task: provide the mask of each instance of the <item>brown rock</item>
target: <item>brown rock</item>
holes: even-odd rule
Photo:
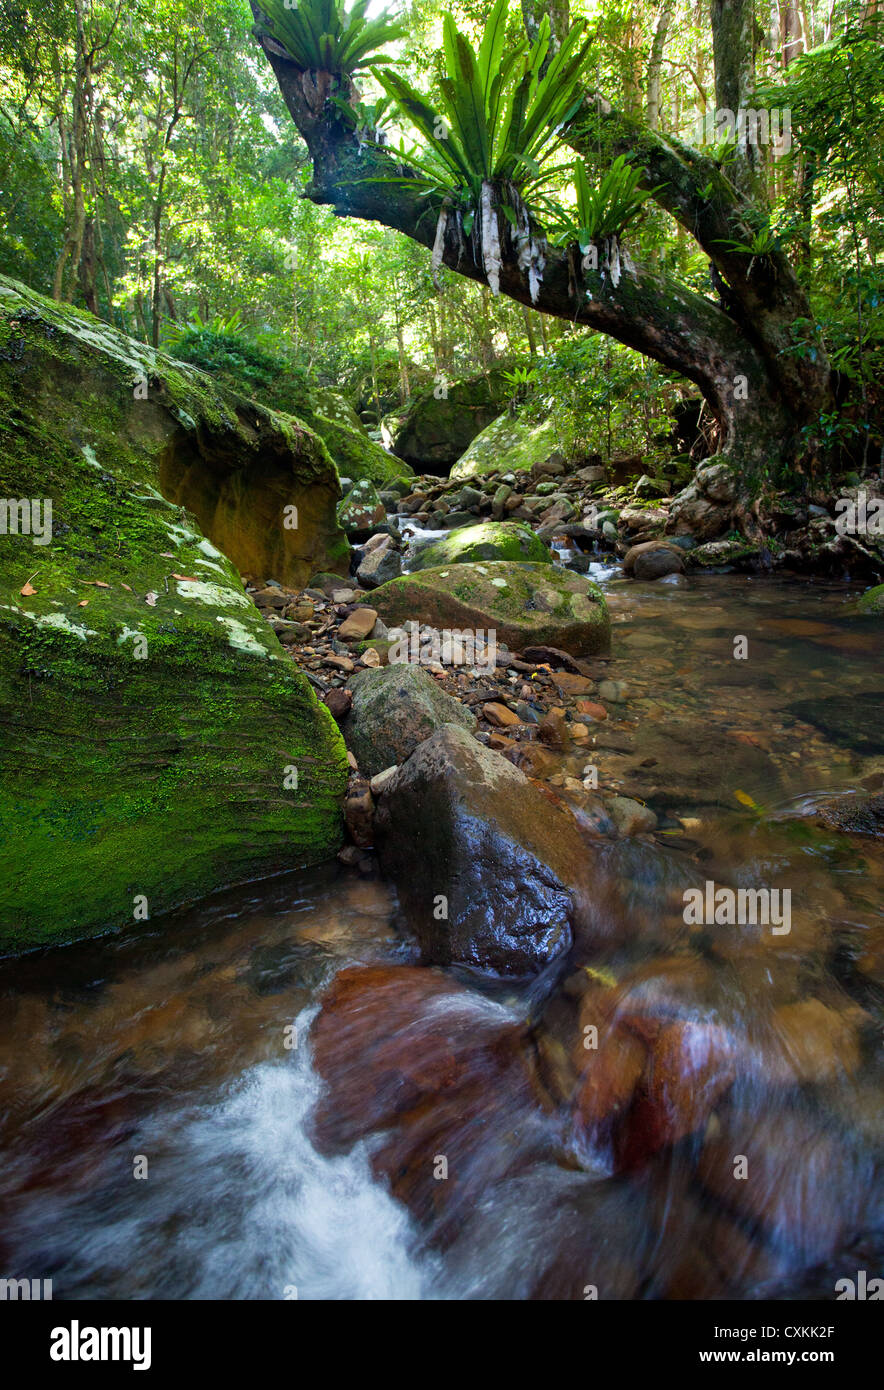
[[[368,781],[362,777],[353,777],[344,805],[344,817],[347,830],[354,844],[364,848],[373,846],[373,827],[374,805]]]
[[[336,721],[340,722],[349,712],[352,705],[352,694],[350,690],[343,688],[333,688],[326,693],[323,699]]]
[[[583,716],[587,716],[599,721],[606,720],[608,716],[608,711],[603,705],[587,700],[578,700],[576,704],[576,709],[579,714]]]
[[[500,728],[521,724],[519,716],[505,705],[497,702],[489,702],[483,706],[482,711],[484,718],[493,725]]]
[[[553,681],[558,690],[561,697],[576,696],[588,695],[593,689],[593,681],[585,676],[560,672],[553,677]]]
[[[344,621],[338,631],[338,636],[341,641],[358,640],[363,640],[370,636],[378,617],[377,611],[367,606],[356,607]]]
[[[542,741],[550,746],[562,748],[567,746],[569,737],[568,732],[568,726],[565,716],[564,710],[558,707],[552,707],[538,726],[539,737]]]

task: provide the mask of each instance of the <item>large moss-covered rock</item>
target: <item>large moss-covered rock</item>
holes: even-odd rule
[[[296,544],[277,553],[308,576],[338,553],[334,472],[322,444],[281,417],[225,395],[212,381],[84,315],[2,279],[0,286],[0,495],[40,503],[40,535],[7,525],[0,539],[0,692],[6,728],[0,752],[0,945],[7,950],[65,940],[130,923],[229,884],[329,857],[338,846],[347,757],[336,726],[245,594],[235,568],[186,510],[164,498],[201,470],[219,493],[217,505],[200,504],[213,525],[230,526],[220,498],[237,496],[243,516],[272,478],[290,480],[286,502],[304,495]]]
[[[192,329],[181,336],[173,349],[177,357],[210,373],[222,386],[294,417],[311,427],[326,444],[341,476],[355,481],[364,478],[377,482],[385,482],[401,473],[404,467],[370,436],[355,412],[342,395],[331,389],[318,386],[308,373],[260,347],[241,333],[218,333],[208,329]]]
[[[400,577],[372,591],[371,606],[388,625],[414,620],[442,629],[495,631],[497,641],[516,651],[530,644],[554,646],[580,657],[610,650],[610,619],[602,591],[584,576],[547,564],[493,561],[432,568]]]
[[[884,615],[884,583],[874,587],[863,593],[857,601],[857,611],[864,615]]]
[[[342,395],[325,388],[315,388],[313,393],[315,404],[307,420],[325,443],[341,475],[354,481],[365,480],[381,485],[412,471],[409,466],[386,450],[380,443],[370,437],[356,413]]]
[[[473,440],[451,470],[452,480],[467,480],[492,470],[503,472],[529,470],[547,461],[555,454],[567,453],[570,447],[570,440],[562,436],[560,425],[552,421],[530,422],[506,413],[491,422]]]
[[[456,528],[445,537],[423,548],[412,563],[412,569],[417,570],[466,562],[489,560],[531,561],[539,563],[551,563],[551,552],[526,523],[517,521],[505,522],[488,522]]]
[[[418,471],[445,473],[452,467],[474,438],[500,414],[510,391],[501,368],[488,373],[448,385],[443,393],[439,386],[425,388],[413,395],[401,410],[385,416],[381,427],[384,441],[394,454]]]

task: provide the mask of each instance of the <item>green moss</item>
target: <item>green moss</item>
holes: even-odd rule
[[[861,595],[857,602],[857,611],[865,615],[877,615],[884,614],[884,584],[871,588]]]
[[[395,579],[373,591],[369,602],[388,625],[414,620],[439,627],[494,631],[498,641],[515,650],[536,642],[558,646],[579,656],[607,651],[610,643],[610,621],[602,591],[586,578],[548,564],[492,561],[431,568]]]
[[[530,423],[504,413],[477,435],[451,471],[451,478],[462,482],[493,470],[500,473],[526,471],[547,460],[553,454],[567,450],[568,444],[560,439],[557,425],[552,421]]]
[[[549,549],[523,521],[485,522],[455,529],[443,538],[420,551],[412,567],[417,570],[451,564],[487,560],[531,561],[550,564],[552,559]]]
[[[7,724],[0,752],[0,948],[20,949],[122,926],[133,920],[133,896],[145,895],[152,915],[230,883],[327,858],[340,843],[340,801],[347,783],[346,753],[336,726],[245,594],[232,562],[204,537],[193,515],[162,497],[161,486],[171,447],[186,449],[187,466],[232,477],[248,496],[249,469],[278,459],[291,478],[296,460],[303,460],[305,498],[326,497],[330,542],[315,558],[346,563],[347,546],[332,517],[337,482],[324,446],[299,423],[225,395],[203,374],[174,364],[95,320],[0,279],[0,496],[52,500],[51,543],[36,546],[28,533],[0,535],[0,694]],[[285,788],[286,767],[298,768],[298,789]],[[147,394],[135,394],[147,370]]]

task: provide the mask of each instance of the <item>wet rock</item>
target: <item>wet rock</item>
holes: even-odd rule
[[[794,701],[786,707],[789,712],[803,721],[819,728],[826,736],[839,745],[863,753],[881,753],[884,749],[884,694],[877,691],[851,693],[849,701],[840,695]]]
[[[520,724],[521,720],[517,714],[506,706],[498,702],[488,702],[482,708],[483,717],[490,723],[497,727],[503,727]]]
[[[624,558],[623,564],[624,572],[632,575],[637,581],[652,581],[670,574],[682,573],[684,569],[684,559],[680,548],[664,541],[652,540],[631,547]]]
[[[698,1176],[707,1190],[773,1247],[809,1266],[824,1260],[869,1221],[881,1222],[880,1186],[876,1183],[873,1155],[863,1153],[841,1134],[824,1130],[797,1105],[758,1113],[739,1107],[722,1117],[721,1129],[704,1144],[698,1164]],[[736,1177],[735,1155],[745,1156],[748,1176],[743,1180]]]
[[[879,837],[884,835],[884,793],[878,792],[867,795],[859,794],[841,796],[830,799],[817,806],[816,817],[826,825],[846,833]]]
[[[758,1074],[773,1085],[790,1085],[825,1082],[854,1075],[860,1066],[859,1026],[867,1017],[859,1007],[837,1010],[827,1006],[820,999],[811,997],[776,1008],[768,1026],[758,1030],[754,1036],[754,1061]]]
[[[507,974],[524,975],[537,971],[569,949],[573,925],[586,923],[590,873],[586,847],[572,820],[554,808],[537,788],[501,756],[480,746],[461,728],[446,727],[421,744],[384,791],[376,817],[376,839],[383,869],[394,879],[407,922],[418,935],[426,961],[445,965],[458,962]]]
[[[618,1166],[631,1170],[660,1149],[704,1128],[713,1108],[733,1083],[737,1070],[736,1046],[730,1035],[713,1022],[678,1019],[664,1024],[650,1043],[650,1053],[633,1105],[616,1137]]]
[[[313,1120],[317,1144],[325,1152],[340,1153],[367,1136],[382,1134],[382,1142],[372,1144],[372,1170],[423,1224],[430,1243],[450,1243],[481,1207],[483,1194],[539,1155],[545,1137],[522,1027],[503,1007],[434,970],[385,965],[344,969],[334,978],[313,1028],[313,1051],[317,1069],[326,1086]]]
[[[648,807],[630,798],[618,796],[606,800],[606,806],[619,834],[626,837],[653,831],[657,826],[657,817]]]
[[[476,718],[463,705],[440,689],[433,677],[419,665],[394,664],[355,677],[352,682],[353,704],[344,732],[348,745],[354,752],[361,767],[372,777],[395,764],[401,764],[418,745],[445,724],[458,724],[469,731],[476,728]]]

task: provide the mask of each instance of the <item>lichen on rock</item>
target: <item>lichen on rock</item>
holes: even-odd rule
[[[236,479],[244,497],[251,469],[312,469],[304,484],[328,496],[315,536],[299,536],[307,575],[329,564],[342,546],[333,513],[337,482],[324,449],[294,439],[283,418],[227,398],[204,374],[180,366],[91,317],[0,280],[0,496],[51,502],[51,541],[39,546],[20,526],[0,535],[0,692],[8,728],[0,760],[0,945],[7,950],[66,940],[133,922],[135,897],[145,899],[151,916],[225,885],[329,857],[338,844],[347,759],[337,728],[247,597],[232,561],[204,536],[195,517],[163,496],[182,447],[215,475]]]

